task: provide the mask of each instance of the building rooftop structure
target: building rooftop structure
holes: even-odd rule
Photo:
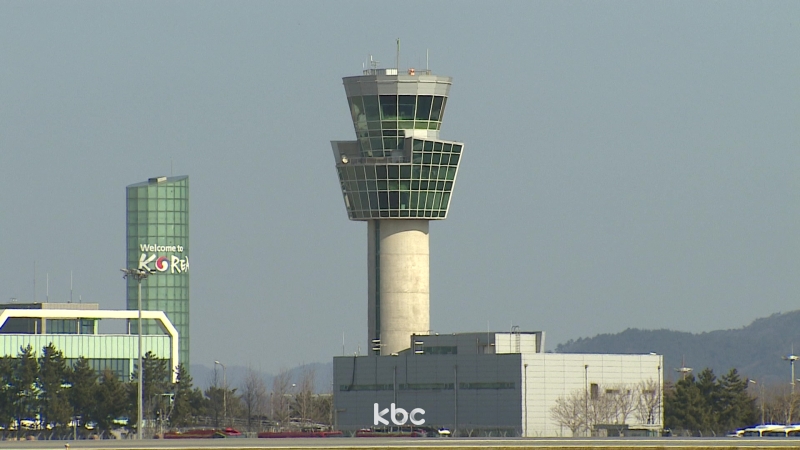
[[[124,379],[128,380],[135,367],[134,361],[138,359],[138,335],[131,331],[130,323],[138,318],[138,311],[126,310],[101,310],[97,303],[12,303],[0,305],[0,356],[16,356],[20,349],[29,346],[38,354],[42,348],[52,343],[69,362],[83,357],[88,359],[95,370],[100,371],[108,368]],[[158,324],[159,332],[142,335],[142,353],[153,352],[157,357],[170,360],[170,367],[174,369],[179,365],[179,333],[163,311],[142,311],[142,318]],[[128,334],[100,334],[98,321],[103,320],[125,320],[128,325]]]

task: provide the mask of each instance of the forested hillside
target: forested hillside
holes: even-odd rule
[[[718,374],[723,374],[735,367],[742,376],[772,384],[790,382],[791,378],[789,363],[781,358],[791,353],[794,344],[796,354],[800,354],[800,311],[792,311],[754,320],[751,324],[740,329],[722,330],[696,334],[667,330],[651,330],[629,329],[617,334],[603,334],[590,338],[583,338],[558,345],[555,351],[559,353],[645,353],[654,352],[665,355],[665,380],[678,380],[679,374],[673,369],[681,367],[683,358],[687,367],[692,367],[697,374],[706,366]],[[797,376],[800,377],[800,367],[797,367]]]

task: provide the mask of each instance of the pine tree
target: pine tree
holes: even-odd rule
[[[6,356],[0,358],[0,425],[7,429],[15,421],[16,413],[15,379],[14,379],[17,360],[14,358]]]
[[[89,363],[88,359],[81,357],[75,364],[73,368],[70,372],[69,380],[71,385],[70,393],[70,399],[75,415],[80,417],[80,423],[84,425],[89,422],[94,420],[96,392],[98,388],[98,376]]]
[[[748,380],[740,378],[737,370],[733,368],[719,380],[720,392],[719,412],[721,429],[720,431],[731,430],[748,426],[756,422],[756,408],[755,399],[750,396],[747,392],[747,388]]]
[[[177,369],[177,382],[175,387],[171,413],[170,416],[170,423],[175,426],[182,427],[189,425],[195,412],[192,405],[193,381],[191,377],[182,362]]]
[[[665,426],[672,429],[699,430],[706,429],[708,409],[705,399],[693,376],[679,381],[675,384],[674,388],[665,393]]]
[[[55,427],[66,427],[72,415],[72,410],[66,386],[68,379],[68,368],[62,352],[51,343],[42,349],[42,353],[39,359],[39,371],[36,383],[38,394],[40,422],[44,426],[51,425]]]
[[[13,390],[15,411],[17,426],[17,435],[19,435],[22,419],[34,419],[38,408],[36,382],[39,369],[39,365],[31,345],[20,348],[16,363],[11,385]]]
[[[99,384],[95,392],[95,410],[93,419],[97,422],[98,428],[102,431],[107,431],[112,429],[114,420],[124,416],[130,412],[129,403],[128,389],[111,370],[107,369],[101,374]]]

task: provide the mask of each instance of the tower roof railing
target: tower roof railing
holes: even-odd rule
[[[363,75],[381,75],[396,76],[402,73],[396,68],[370,68],[363,70]],[[418,75],[432,75],[432,71],[428,69],[423,70],[412,68],[408,68],[405,74],[413,76]]]

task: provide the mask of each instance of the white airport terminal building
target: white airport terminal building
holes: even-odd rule
[[[334,358],[334,402],[338,429],[348,432],[375,426],[375,407],[382,411],[393,403],[407,412],[417,408],[424,410],[425,427],[447,429],[460,436],[506,436],[545,437],[572,436],[574,432],[557,417],[556,410],[559,402],[573,409],[570,413],[583,422],[576,424],[575,436],[616,432],[650,435],[659,434],[663,423],[663,405],[661,394],[663,360],[661,355],[563,354],[543,353],[544,332],[516,332],[494,333],[479,332],[448,335],[414,335],[409,348],[393,356],[343,356]],[[377,428],[399,428],[389,420],[389,424],[378,423]]]

